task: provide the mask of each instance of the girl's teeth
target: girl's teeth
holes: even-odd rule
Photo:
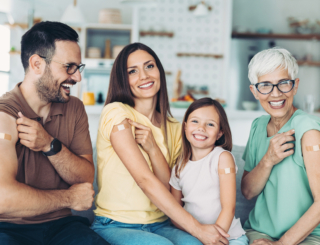
[[[273,106],[279,106],[283,104],[284,103],[284,99],[283,101],[275,102],[271,102],[269,103]]]
[[[206,137],[197,135],[194,135],[195,138],[200,139],[206,139]]]
[[[154,83],[148,83],[148,84],[140,86],[139,87],[141,88],[145,88],[150,86]]]

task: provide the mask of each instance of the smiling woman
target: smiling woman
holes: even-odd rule
[[[257,196],[256,204],[244,226],[251,244],[257,245],[284,244],[320,244],[320,219],[318,213],[320,206],[317,200],[320,196],[319,164],[320,152],[308,152],[306,147],[319,144],[320,140],[320,119],[295,108],[292,103],[299,86],[298,67],[296,60],[286,49],[272,48],[261,52],[255,55],[249,65],[249,78],[251,82],[250,89],[268,115],[257,118],[252,124],[249,139],[243,157],[245,164],[241,187],[243,195],[248,199]]]

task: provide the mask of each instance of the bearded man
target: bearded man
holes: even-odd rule
[[[17,84],[15,88],[0,98],[0,240],[2,245],[39,244],[108,244],[89,228],[89,222],[86,218],[71,216],[71,209],[80,211],[89,209],[92,204],[94,193],[92,183],[94,179],[94,168],[92,156],[92,147],[88,127],[88,119],[82,103],[79,99],[70,96],[70,88],[76,83],[81,81],[81,73],[85,65],[81,63],[81,55],[78,43],[78,35],[73,29],[66,25],[58,22],[41,22],[33,27],[23,35],[21,43],[21,58],[25,73],[23,82]]]

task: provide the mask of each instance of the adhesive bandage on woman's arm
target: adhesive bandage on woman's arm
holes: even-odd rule
[[[12,138],[11,135],[3,133],[0,133],[0,139],[11,141]]]
[[[306,146],[306,150],[309,151],[319,151],[320,149],[320,144],[312,146]]]
[[[224,169],[218,169],[219,174],[225,174],[236,173],[236,172],[235,168],[226,168]]]
[[[118,132],[127,129],[125,128],[129,129],[131,127],[129,125],[123,124],[118,124],[120,125],[115,125],[112,130],[112,133]]]

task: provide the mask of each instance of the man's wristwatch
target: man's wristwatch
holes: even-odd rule
[[[50,145],[50,150],[46,152],[41,152],[44,154],[42,155],[48,156],[52,156],[60,152],[62,148],[62,144],[61,143],[58,139],[54,138]]]

